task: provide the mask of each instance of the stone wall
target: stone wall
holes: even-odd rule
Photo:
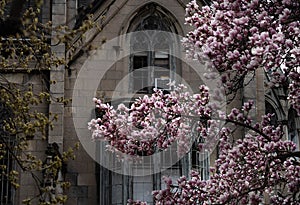
[[[43,91],[47,91],[47,86],[49,79],[49,72],[35,71],[28,74],[27,72],[21,73],[11,73],[7,72],[5,73],[1,73],[2,77],[6,78],[10,82],[15,84],[22,90],[26,90],[30,87],[32,87],[33,93],[38,94]],[[37,188],[36,183],[31,175],[31,174],[23,172],[19,169],[20,182],[19,180],[20,187],[15,194],[15,204],[22,204],[21,200],[28,198],[34,198],[39,193]],[[46,158],[45,152],[48,143],[46,139],[42,139],[38,132],[34,137],[28,141],[28,147],[27,152],[31,153],[38,158],[42,160]],[[47,114],[48,112],[48,104],[40,104],[32,106],[32,110],[35,110]],[[42,179],[42,176],[40,172],[36,172],[35,174]],[[32,203],[37,203],[37,197]]]

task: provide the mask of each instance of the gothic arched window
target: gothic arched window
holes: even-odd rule
[[[267,101],[265,101],[265,113],[268,114],[272,114],[271,120],[270,124],[271,122],[271,125],[277,126],[278,124],[278,118],[275,108]]]
[[[131,51],[130,60],[130,65],[131,79],[129,89],[130,87],[130,92],[147,94],[152,92],[153,88],[157,88],[166,90],[170,90],[169,83],[174,80],[175,64],[174,52],[176,44],[172,35],[170,33],[176,31],[175,27],[167,17],[156,9],[156,5],[148,5],[150,12],[139,15],[132,24],[131,28],[132,34],[130,38],[130,47]]]

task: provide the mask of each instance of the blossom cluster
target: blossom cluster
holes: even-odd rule
[[[265,115],[261,122],[253,125],[253,129],[249,131],[243,139],[240,139],[233,145],[231,136],[232,131],[228,128],[222,128],[219,147],[220,153],[219,157],[216,161],[215,168],[210,169],[212,174],[209,180],[202,180],[198,172],[192,172],[190,178],[184,177],[179,178],[175,184],[170,178],[165,177],[166,188],[163,190],[158,190],[153,192],[156,204],[188,204],[192,205],[201,204],[258,204],[264,202],[263,194],[269,194],[270,198],[272,204],[297,204],[299,199],[300,185],[300,167],[297,159],[291,157],[295,153],[296,145],[292,142],[283,139],[282,126],[275,127],[270,125],[271,115]],[[235,113],[235,117],[245,115],[240,111],[233,109],[231,113],[227,115],[227,118]],[[234,119],[239,123],[244,123],[243,117]]]
[[[184,45],[188,48],[187,53],[189,57],[202,61],[208,59],[214,68],[218,70],[222,75],[224,85],[230,90],[235,89],[238,84],[245,76],[259,68],[263,68],[270,77],[270,85],[275,86],[280,86],[288,83],[291,92],[289,96],[290,102],[300,115],[299,103],[300,95],[300,78],[299,74],[300,66],[300,48],[299,44],[300,34],[300,13],[298,0],[277,0],[273,1],[261,0],[263,1],[255,0],[251,1],[245,0],[218,0],[212,1],[212,5],[200,8],[194,0],[187,5],[186,12],[186,23],[194,27],[194,30],[189,32],[184,40]]]
[[[94,99],[96,106],[96,111],[102,115],[101,118],[91,120],[88,125],[89,128],[92,132],[92,138],[95,140],[104,140],[108,142],[107,148],[111,151],[134,156],[148,156],[167,148],[174,142],[178,144],[178,155],[181,156],[185,154],[189,151],[194,139],[190,132],[192,125],[196,122],[198,127],[197,131],[205,127],[202,123],[197,121],[201,118],[207,120],[211,117],[211,108],[206,106],[209,101],[209,89],[205,86],[199,86],[199,94],[191,94],[184,85],[180,85],[168,94],[163,94],[163,90],[157,90],[150,96],[145,95],[143,98],[138,98],[132,104],[130,108],[121,103],[116,109],[98,99]]]

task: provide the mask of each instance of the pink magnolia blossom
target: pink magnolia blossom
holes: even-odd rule
[[[214,92],[217,96],[210,96],[207,86],[200,86],[198,94],[192,95],[185,90],[182,84],[169,94],[164,95],[162,91],[158,90],[151,95],[136,100],[129,109],[120,104],[116,109],[95,98],[96,107],[102,118],[91,120],[89,126],[94,140],[104,140],[108,142],[110,151],[116,151],[135,156],[149,155],[167,148],[173,143],[177,142],[179,155],[184,154],[189,151],[189,143],[194,140],[189,135],[194,122],[196,126],[196,130],[208,141],[219,135],[218,156],[209,180],[201,179],[200,174],[194,171],[188,176],[182,176],[176,182],[167,177],[162,178],[166,184],[166,189],[153,191],[155,204],[160,205],[170,204],[174,205],[225,204],[259,204],[264,202],[264,196],[268,194],[271,204],[299,204],[300,198],[300,153],[293,142],[285,140],[286,133],[281,124],[275,126],[271,124],[272,114],[263,115],[261,121],[255,122],[249,117],[254,105],[253,101],[245,102],[241,108],[234,108],[227,114],[220,112],[216,116],[214,106],[210,103],[210,99],[220,99],[218,91]],[[184,38],[183,43],[187,48],[187,56],[201,62],[210,60],[211,66],[219,71],[226,92],[230,94],[238,90],[241,81],[247,75],[252,73],[259,68],[263,68],[270,78],[270,85],[275,86],[288,85],[288,100],[300,116],[300,50],[299,46],[300,32],[300,0],[271,1],[265,0],[214,0],[211,6],[198,7],[196,0],[192,0],[186,7],[186,23],[194,28]],[[215,128],[217,120],[224,120],[228,124],[245,127],[245,136],[241,137],[233,142],[234,131],[229,126],[225,126],[220,130]],[[129,204],[141,205],[146,203],[139,201],[128,201]],[[204,148],[200,144],[198,149]]]
[[[186,154],[189,150],[192,142],[191,129],[192,123],[194,118],[203,118],[208,119],[211,115],[211,108],[207,106],[209,99],[209,89],[205,86],[200,86],[198,94],[192,95],[186,91],[186,86],[180,85],[169,94],[163,94],[162,90],[157,90],[150,96],[145,96],[136,100],[129,108],[122,104],[115,109],[111,106],[100,101],[102,100],[93,99],[96,105],[96,111],[101,114],[101,118],[91,120],[88,124],[89,130],[91,130],[93,140],[103,140],[109,142],[108,148],[112,151],[116,151],[133,156],[145,155],[149,155],[167,148],[175,141],[178,143],[178,155]]]
[[[290,90],[292,94],[289,98],[291,104],[300,115],[299,100],[300,96],[298,91],[300,82],[299,76],[295,78],[294,72],[299,74],[300,59],[299,52],[300,25],[299,18],[300,14],[299,5],[299,1],[295,0],[287,1],[248,1],[244,0],[228,1],[223,1],[219,0],[213,1],[211,7],[205,6],[201,9],[194,0],[187,5],[186,14],[186,22],[195,28],[194,31],[189,32],[183,42],[188,49],[188,56],[195,57],[201,61],[208,58],[216,69],[226,76],[233,70],[238,70],[237,77],[243,78],[248,72],[262,67],[267,72],[275,69],[282,74],[280,77],[272,79],[272,85],[279,85],[284,84],[287,80],[286,76],[290,77]],[[234,83],[225,83],[229,91],[234,89]],[[282,71],[282,67],[286,67],[285,72]]]

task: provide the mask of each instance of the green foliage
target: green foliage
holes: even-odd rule
[[[23,204],[31,204],[35,201],[42,205],[51,204],[61,204],[66,201],[67,196],[61,193],[56,195],[54,189],[60,188],[62,190],[66,189],[70,186],[70,182],[62,181],[60,175],[67,161],[75,158],[74,151],[79,148],[77,144],[63,153],[49,153],[42,156],[38,156],[29,148],[31,143],[36,140],[44,140],[47,144],[48,131],[53,128],[53,122],[57,119],[57,115],[49,113],[47,108],[51,102],[60,103],[65,106],[71,100],[62,98],[54,98],[49,91],[49,85],[57,83],[54,81],[49,81],[49,70],[62,66],[66,66],[66,62],[65,58],[58,55],[54,52],[56,46],[65,45],[68,47],[69,41],[93,27],[93,22],[89,19],[84,22],[81,27],[76,30],[71,29],[64,25],[54,26],[51,21],[43,23],[40,20],[42,1],[36,1],[35,5],[23,10],[17,18],[8,13],[9,6],[15,2],[22,2],[24,5],[26,1],[18,1],[0,0],[0,24],[1,28],[0,35],[0,164],[0,176],[10,181],[10,186],[17,190],[20,186],[20,173],[28,173],[32,178],[38,190],[38,194],[30,198],[22,199]],[[41,90],[36,90],[34,86],[27,84],[12,82],[7,76],[17,75],[17,73],[21,73],[25,74],[34,73],[41,76],[44,83]],[[9,167],[5,164],[6,160],[11,160],[18,166],[14,167]],[[47,177],[52,180],[49,185],[44,181]],[[12,25],[12,22],[17,23]]]

